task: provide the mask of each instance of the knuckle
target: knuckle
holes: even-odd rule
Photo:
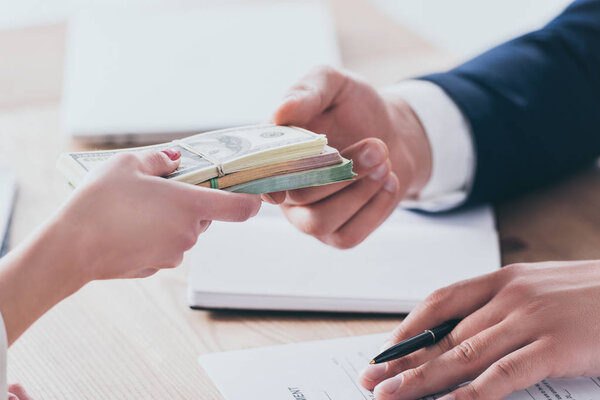
[[[510,358],[506,358],[496,362],[492,367],[492,371],[495,376],[499,379],[509,382],[516,378],[519,374],[518,369],[514,361]]]
[[[534,298],[528,302],[520,308],[520,313],[527,319],[531,318],[535,318],[539,317],[541,313],[549,307],[549,303],[541,298]]]
[[[505,266],[498,271],[499,272],[509,276],[510,277],[514,277],[522,275],[522,274],[526,268],[525,264],[520,263],[518,264],[512,264]]]
[[[327,236],[330,233],[328,227],[323,221],[316,213],[316,212],[311,210],[296,224],[299,230],[306,234],[317,237]]]
[[[429,295],[424,301],[423,306],[427,311],[436,313],[435,312],[439,311],[442,307],[448,300],[451,296],[450,289],[446,288],[443,288],[436,290]]]
[[[248,220],[256,214],[258,210],[259,205],[257,206],[257,201],[245,201],[240,203],[236,209],[237,214],[235,220],[241,222],[243,222]]]
[[[174,268],[182,264],[184,258],[184,254],[182,253],[178,253],[173,259],[173,260],[170,267],[168,268]]]
[[[391,340],[395,343],[396,343],[409,337],[410,337],[407,331],[405,323],[401,323],[397,326],[396,326],[392,332],[391,336]]]
[[[309,195],[307,191],[302,189],[297,189],[299,190],[292,190],[287,192],[286,204],[303,205],[308,204],[310,199]]]
[[[472,340],[466,340],[461,342],[458,346],[454,347],[454,358],[459,362],[464,364],[468,364],[473,362],[479,359],[480,355],[480,351]]]
[[[113,159],[115,164],[121,165],[125,165],[129,166],[134,165],[138,165],[140,161],[138,157],[138,156],[133,153],[127,152],[123,153],[121,153],[116,155]]]
[[[530,297],[535,295],[535,287],[530,284],[527,280],[519,277],[514,279],[503,289],[504,295],[513,298],[522,299]]]
[[[460,398],[466,400],[478,400],[483,399],[482,394],[476,386],[472,384],[468,384],[461,388],[461,393],[462,391]]]
[[[22,384],[20,383],[14,383],[9,385],[9,390],[16,391],[24,391],[24,388]]]
[[[338,76],[342,75],[341,71],[331,65],[323,64],[315,67],[314,72],[315,74],[323,76],[326,78],[334,78]]]
[[[146,159],[146,163],[152,165],[157,166],[161,166],[166,163],[166,157],[163,153],[155,151],[147,155]]]
[[[349,249],[355,247],[363,241],[363,236],[356,231],[344,230],[344,231],[335,233],[330,237],[331,244],[335,247],[339,249]]]
[[[438,347],[444,352],[450,351],[458,346],[459,346],[459,342],[457,333],[453,330],[444,337],[438,342]]]
[[[414,368],[418,365],[418,361],[415,355],[408,355],[395,360],[389,361],[389,370],[395,373],[400,373]]]
[[[180,247],[182,251],[186,251],[192,248],[196,243],[198,238],[197,235],[190,233],[183,235],[181,239],[180,240]]]
[[[403,373],[405,379],[413,384],[426,381],[425,373],[422,367],[418,367],[416,368],[410,369]]]

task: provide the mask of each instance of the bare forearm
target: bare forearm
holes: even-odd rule
[[[54,221],[39,229],[31,238],[0,261],[0,307],[6,328],[9,345],[15,341],[30,325],[56,304],[76,291],[87,282],[77,266],[77,251],[68,228]]]

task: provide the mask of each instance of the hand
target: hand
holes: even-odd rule
[[[8,388],[8,400],[32,400],[32,399],[27,393],[23,387],[19,384],[17,383],[15,384],[10,384]]]
[[[193,246],[199,234],[208,228],[211,220],[244,221],[258,212],[261,202],[258,196],[230,193],[167,180],[161,177],[174,171],[179,163],[180,154],[172,151],[152,151],[141,154],[124,154],[117,156],[103,167],[93,171],[58,214],[26,242],[0,260],[0,311],[4,320],[9,344],[13,342],[38,318],[50,308],[92,280],[150,276],[161,268],[172,268],[181,263],[184,252]]]
[[[381,94],[369,85],[343,72],[325,66],[311,73],[292,88],[284,101],[274,115],[274,123],[300,126],[316,132],[326,134],[331,145],[341,150],[342,155],[354,161],[354,171],[359,174],[355,181],[324,186],[270,194],[263,197],[267,201],[281,204],[286,217],[301,230],[333,246],[344,248],[355,246],[363,240],[387,218],[402,198],[417,194],[428,180],[431,168],[429,144],[425,133],[416,116],[405,101],[390,94]]]
[[[198,236],[209,227],[211,220],[232,221],[243,221],[257,214],[261,204],[259,196],[233,194],[227,192],[202,188],[161,178],[175,170],[179,164],[181,154],[167,150],[173,160],[166,153],[154,151],[138,155],[132,153],[119,155],[102,168],[93,171],[74,195],[57,220],[62,232],[72,235],[70,242],[81,258],[78,264],[86,280],[149,276],[161,268],[171,268],[180,264],[184,253],[196,243]]]
[[[464,318],[457,327],[437,344],[392,362],[370,366],[361,374],[361,383],[366,389],[374,390],[377,400],[392,400],[413,399],[454,387],[467,381],[471,382],[447,395],[442,400],[501,400],[514,391],[529,387],[546,378],[600,376],[600,347],[597,342],[600,335],[600,261],[554,262],[508,266],[496,272],[458,283],[435,292],[416,308],[398,327],[384,346],[389,346],[453,318]]]

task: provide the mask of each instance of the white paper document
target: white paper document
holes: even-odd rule
[[[493,271],[500,267],[499,243],[491,207],[484,207],[456,213],[434,216],[415,213],[400,209],[396,210],[385,223],[356,248],[345,250],[336,249],[300,232],[282,216],[279,208],[264,204],[259,216],[241,224],[215,222],[198,242],[191,255],[192,266],[189,289],[189,302],[192,307],[215,309],[241,309],[398,313],[408,312],[434,290],[461,280]]]
[[[250,399],[273,400],[372,400],[374,396],[358,384],[358,374],[378,352],[379,348],[388,335],[388,333],[329,340],[308,342],[204,355],[200,357],[199,361],[226,400],[245,400]],[[600,378],[578,378],[574,379],[549,379],[522,391],[510,395],[506,400],[590,400],[600,398]],[[428,396],[423,400],[433,400],[439,398],[442,394]]]

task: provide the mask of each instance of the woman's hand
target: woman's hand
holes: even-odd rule
[[[0,260],[0,311],[4,319],[9,344],[24,332],[27,327],[55,304],[76,291],[91,280],[148,276],[163,268],[175,268],[182,260],[184,252],[193,246],[199,234],[208,228],[211,220],[232,221],[243,221],[257,214],[261,204],[261,197],[202,188],[161,178],[175,170],[179,163],[180,154],[173,151],[152,151],[139,154],[124,154],[117,156],[105,165],[89,174],[62,209],[29,240]]]
[[[366,389],[374,390],[377,400],[394,400],[413,399],[452,388],[467,381],[471,382],[447,395],[443,400],[499,400],[518,390],[526,388],[546,378],[589,376],[600,376],[600,261],[554,262],[508,266],[496,272],[458,283],[435,292],[416,308],[398,327],[383,347],[387,347],[454,318],[463,318],[462,322],[447,336],[437,344],[392,362],[370,366],[361,374],[361,383]]]
[[[265,200],[275,203],[280,203],[287,218],[302,231],[312,235],[324,242],[340,248],[352,247],[361,242],[387,218],[403,197],[417,194],[429,178],[431,167],[429,144],[426,135],[417,118],[406,102],[392,95],[379,93],[371,86],[344,72],[325,67],[314,71],[291,88],[286,98],[273,117],[275,123],[300,126],[316,132],[326,134],[331,145],[341,150],[342,155],[354,161],[354,171],[359,174],[356,181],[265,195]]]
[[[148,276],[162,268],[171,268],[181,264],[184,252],[195,244],[199,235],[207,229],[212,220],[239,222],[247,220],[258,212],[262,200],[257,196],[232,193],[198,187],[161,178],[175,170],[179,163],[180,153],[152,151],[138,155],[130,153],[117,156],[103,167],[91,173],[81,187],[76,190],[73,196],[57,219],[60,231],[71,236],[74,251],[82,256],[78,263],[85,280]]]
[[[8,388],[8,400],[33,400],[27,393],[23,387],[23,386],[17,383],[13,384],[10,384]]]

